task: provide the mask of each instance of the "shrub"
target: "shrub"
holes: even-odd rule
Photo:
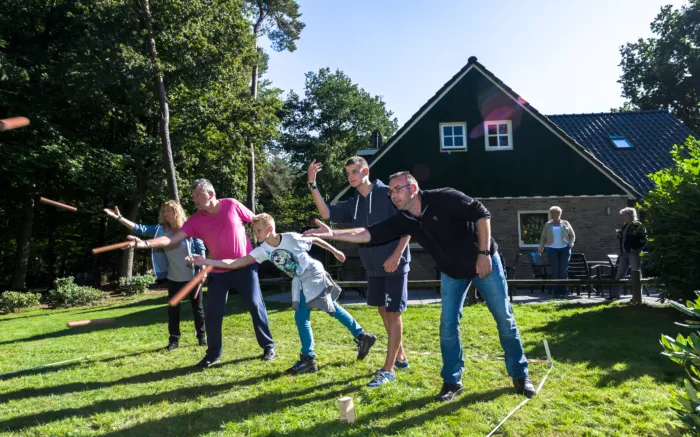
[[[155,278],[150,275],[137,275],[130,278],[124,277],[119,278],[119,291],[127,295],[133,295],[139,293],[145,293],[148,289],[148,287],[156,282]]]
[[[8,313],[15,312],[21,309],[25,309],[38,306],[40,302],[40,293],[20,292],[16,292],[8,291],[0,295],[0,313]]]
[[[93,305],[100,302],[106,298],[106,293],[91,287],[77,285],[74,281],[73,277],[57,278],[55,282],[56,289],[49,291],[47,302],[51,308],[64,308],[87,305]]]
[[[684,338],[680,333],[674,340],[671,336],[662,335],[661,343],[664,348],[663,355],[667,356],[674,362],[683,367],[688,378],[684,382],[683,390],[677,390],[674,397],[671,401],[671,406],[676,412],[689,431],[693,431],[693,435],[700,435],[700,330]],[[686,320],[686,323],[675,323],[681,326],[696,329],[700,328],[700,292],[696,291],[696,299],[695,303],[688,301],[687,306],[671,301],[670,302],[673,307],[696,320]],[[680,436],[684,430],[674,429],[668,425],[668,429],[673,436]]]
[[[650,267],[659,275],[670,297],[675,298],[693,299],[693,292],[700,283],[700,253],[697,249],[700,244],[700,234],[697,230],[696,218],[700,215],[700,141],[690,136],[682,146],[675,146],[671,153],[674,163],[674,167],[649,175],[657,186],[647,194],[643,204],[644,222],[649,232],[649,242],[650,252],[645,256],[650,262]]]

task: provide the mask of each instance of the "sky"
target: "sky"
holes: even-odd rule
[[[371,94],[380,96],[402,125],[446,82],[465,65],[470,56],[476,56],[482,64],[543,114],[607,112],[622,105],[621,88],[617,81],[621,74],[619,49],[623,44],[652,36],[650,25],[662,6],[668,4],[679,7],[687,2],[683,0],[512,0],[490,1],[454,0],[298,0],[305,26],[295,52],[273,52],[265,40],[260,41],[270,55],[269,69],[266,76],[278,88],[303,94],[305,73],[327,67],[344,71],[354,82]]]

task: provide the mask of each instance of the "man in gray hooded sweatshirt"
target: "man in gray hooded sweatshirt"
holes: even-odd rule
[[[377,306],[387,332],[388,340],[387,354],[384,366],[378,370],[374,378],[367,386],[376,387],[396,380],[394,370],[408,367],[408,361],[402,346],[402,321],[401,314],[407,307],[407,279],[409,270],[410,254],[408,246],[411,236],[404,236],[399,239],[380,245],[365,245],[359,248],[361,261],[367,273],[367,305]],[[369,165],[363,157],[351,157],[345,165],[348,182],[355,190],[354,195],[342,204],[327,206],[316,184],[316,175],[322,168],[322,164],[314,160],[310,165],[307,172],[309,186],[315,203],[322,217],[336,223],[349,224],[355,227],[366,227],[380,222],[396,214],[397,210],[389,196],[389,188],[378,179],[371,183],[369,177]]]

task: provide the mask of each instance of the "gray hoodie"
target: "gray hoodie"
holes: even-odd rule
[[[390,188],[377,179],[372,184],[372,189],[367,197],[362,196],[356,189],[353,197],[347,199],[344,203],[330,206],[330,220],[335,223],[348,224],[354,227],[368,227],[395,215],[398,211],[388,196]],[[399,266],[394,272],[388,273],[383,268],[384,262],[393,254],[400,240],[395,240],[385,244],[364,244],[360,246],[359,251],[362,264],[370,277],[379,277],[399,275],[406,273],[410,270],[410,251],[408,247],[404,250]]]

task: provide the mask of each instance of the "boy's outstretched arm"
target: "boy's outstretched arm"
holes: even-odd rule
[[[345,255],[340,251],[326,241],[320,238],[316,237],[309,237],[313,243],[327,250],[333,254],[340,262],[345,262]]]
[[[255,258],[249,255],[236,259],[212,260],[197,254],[194,254],[185,258],[185,260],[195,265],[212,265],[217,268],[237,270],[235,269],[240,269],[256,262]]]

